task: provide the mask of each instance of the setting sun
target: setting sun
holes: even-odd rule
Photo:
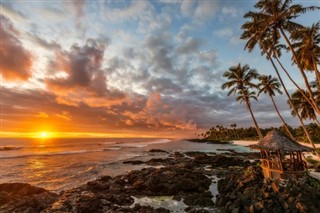
[[[47,138],[48,137],[48,133],[46,132],[41,132],[40,136],[42,137],[40,138]]]

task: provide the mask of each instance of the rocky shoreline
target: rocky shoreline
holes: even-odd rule
[[[139,200],[144,198],[161,200],[165,199],[177,205],[182,204],[180,209],[175,209],[175,212],[292,212],[314,212],[320,208],[320,183],[308,177],[298,182],[289,181],[285,184],[270,182],[264,184],[261,171],[257,165],[259,161],[258,153],[243,153],[227,152],[223,154],[212,153],[192,152],[180,153],[171,153],[165,158],[157,158],[146,161],[123,161],[127,164],[145,164],[147,168],[131,171],[126,174],[114,177],[104,176],[73,189],[62,191],[59,195],[43,189],[22,183],[12,183],[0,184],[0,212],[81,212],[85,213],[96,212],[133,212],[150,213],[154,212],[163,213],[171,212],[169,207],[163,206],[155,206],[142,204]],[[153,152],[162,152],[162,150],[149,150]],[[217,196],[216,188],[220,192]]]

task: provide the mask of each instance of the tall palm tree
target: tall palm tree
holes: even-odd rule
[[[269,75],[263,75],[258,77],[260,81],[258,85],[259,90],[258,95],[258,96],[262,93],[264,93],[268,95],[271,99],[274,107],[286,130],[290,137],[294,140],[294,138],[289,129],[286,123],[280,113],[277,107],[273,97],[275,96],[275,92],[277,92],[282,95],[283,94],[281,90],[280,91],[281,84],[280,84],[278,79]]]
[[[292,78],[279,59],[281,56],[281,50],[287,47],[285,45],[279,44],[280,34],[277,34],[276,31],[269,31],[265,32],[261,25],[259,20],[257,17],[253,17],[250,21],[248,21],[240,27],[244,30],[240,38],[246,40],[248,40],[244,48],[251,52],[258,43],[262,51],[262,55],[267,54],[267,60],[271,60],[270,61],[276,72],[278,71],[274,64],[274,62],[271,56],[272,55],[276,60],[282,69],[286,74],[290,80],[297,88],[302,93],[300,94],[305,95],[302,90],[299,86]],[[305,99],[306,98],[314,108],[320,116],[320,109],[316,106],[314,104],[306,95]],[[277,73],[281,83],[282,81],[280,74]],[[286,93],[286,87],[282,84],[282,85]],[[289,95],[286,96],[290,99]]]
[[[303,121],[301,117],[295,108],[292,102],[291,97],[283,81],[279,71],[273,60],[274,56],[277,60],[277,56],[280,56],[281,54],[280,48],[283,46],[279,45],[280,34],[275,31],[265,31],[258,18],[253,16],[251,20],[242,25],[243,32],[240,38],[248,41],[244,47],[250,52],[254,49],[257,44],[259,45],[262,51],[262,55],[266,53],[266,59],[270,61],[278,77],[286,95],[287,95],[289,103],[292,108],[296,113],[299,121],[303,130],[309,141],[315,149],[313,141],[308,131],[305,126]]]
[[[295,49],[296,53],[296,55],[300,65],[302,66],[304,70],[313,71],[315,72],[318,83],[320,84],[320,74],[318,69],[316,65],[320,63],[320,45],[319,47],[320,41],[320,21],[310,26],[312,27],[301,28],[300,30],[296,31],[291,34],[292,39],[296,41],[297,42],[292,45]]]
[[[310,119],[316,121],[316,122],[320,127],[320,123],[318,120],[314,110],[312,107],[305,99],[298,90],[291,95],[291,97],[293,104],[298,111],[302,119],[307,120],[305,119]],[[292,115],[295,116],[297,115],[295,111],[292,111]],[[307,94],[306,90],[305,93]],[[320,105],[320,102],[319,103]]]
[[[298,68],[303,78],[305,85],[310,96],[310,100],[312,101],[312,105],[316,110],[319,115],[320,113],[320,107],[316,103],[312,95],[312,89],[311,89],[306,75],[303,68],[299,62],[295,51],[286,33],[287,32],[291,33],[291,32],[299,30],[303,28],[303,26],[294,22],[293,23],[293,19],[304,13],[308,11],[312,11],[320,8],[315,6],[309,7],[304,7],[300,5],[296,4],[291,4],[293,0],[260,0],[254,5],[259,11],[255,12],[250,11],[243,16],[246,18],[250,18],[256,20],[259,26],[258,28],[261,35],[271,34],[276,45],[279,40],[280,34],[284,39],[293,56],[294,61]]]
[[[251,81],[255,79],[259,76],[256,70],[249,67],[249,65],[245,65],[242,67],[240,63],[236,66],[228,68],[230,69],[224,73],[223,76],[229,80],[229,81],[223,84],[222,87],[223,90],[227,88],[230,89],[228,96],[237,94],[236,100],[241,102],[239,103],[245,102],[248,110],[251,116],[256,129],[258,135],[261,140],[263,137],[259,127],[253,114],[251,107],[250,99],[256,99],[255,94],[253,91],[249,91],[250,88],[258,88],[256,87],[258,86]]]

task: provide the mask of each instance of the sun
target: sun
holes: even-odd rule
[[[46,132],[41,132],[40,135],[42,139],[43,137],[43,139],[48,137],[48,133]]]

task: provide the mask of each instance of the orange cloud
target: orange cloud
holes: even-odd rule
[[[56,114],[57,117],[65,120],[70,121],[72,117],[70,113],[68,111],[64,111],[60,114]]]
[[[1,72],[2,77],[6,80],[26,80],[31,77],[31,73],[30,69],[32,65],[32,57],[31,53],[24,48],[21,42],[18,37],[19,33],[14,27],[12,23],[9,19],[2,15],[0,15],[0,32],[1,36],[0,43]]]
[[[190,119],[186,118],[188,114],[185,108],[178,108],[174,106],[170,106],[163,101],[160,93],[155,92],[150,94],[147,100],[144,108],[140,111],[135,113],[130,111],[126,111],[122,114],[129,118],[124,121],[125,124],[129,126],[136,125],[145,125],[147,128],[152,129],[177,130],[195,130],[197,127],[195,123]]]
[[[47,113],[43,112],[38,112],[38,114],[34,117],[43,118],[49,118],[49,115]]]

